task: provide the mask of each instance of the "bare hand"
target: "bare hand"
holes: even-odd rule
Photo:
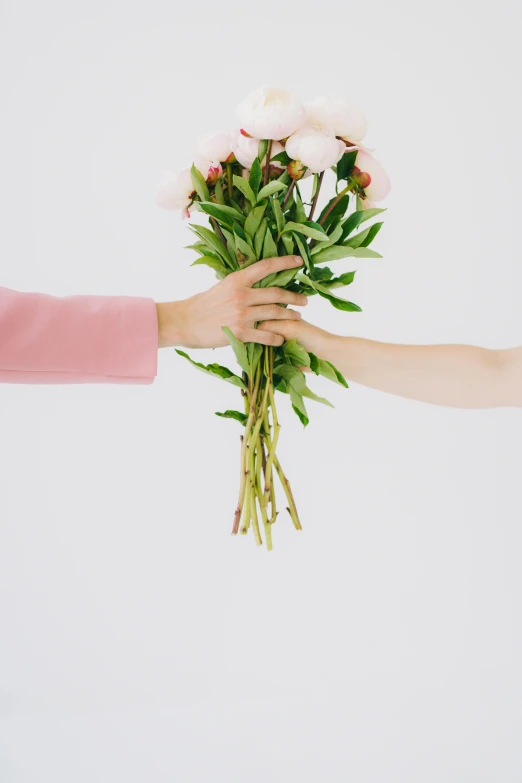
[[[272,321],[262,322],[259,326],[260,330],[273,332],[283,336],[284,340],[297,339],[300,344],[308,351],[322,357],[326,349],[326,345],[333,336],[329,333],[301,319],[297,321],[288,319],[276,322]]]
[[[260,260],[245,269],[233,273],[208,290],[183,301],[157,304],[159,337],[159,347],[180,346],[191,348],[213,348],[228,345],[228,340],[221,327],[227,326],[237,338],[244,342],[255,342],[267,345],[279,346],[284,342],[283,333],[279,334],[275,326],[279,321],[294,322],[300,320],[301,314],[291,309],[280,307],[281,304],[303,306],[308,303],[305,296],[276,287],[252,288],[255,283],[274,273],[303,265],[300,256],[285,256]],[[255,328],[255,324],[261,321],[268,321],[271,325],[270,329]]]

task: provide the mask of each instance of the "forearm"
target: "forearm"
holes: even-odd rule
[[[61,298],[35,293],[25,293],[0,288],[0,382],[31,383],[151,383],[156,375],[158,335],[156,311],[153,301],[149,299],[126,297],[77,296]]]
[[[387,344],[358,338],[322,334],[310,351],[315,348],[320,356],[336,365],[347,379],[375,389],[408,398],[440,405],[465,408],[485,408],[507,406],[522,406],[522,348],[499,351],[463,345],[444,345],[424,346]]]

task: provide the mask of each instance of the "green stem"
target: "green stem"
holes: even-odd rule
[[[227,178],[228,194],[230,199],[233,199],[233,177],[232,164],[227,162],[226,166],[227,174]]]
[[[265,185],[268,183],[270,167],[270,161],[272,148],[272,144],[273,144],[272,140],[268,140],[268,143],[266,155],[265,161],[266,159],[263,184]]]
[[[256,490],[259,503],[262,521],[265,533],[265,538],[267,549],[269,552],[272,548],[272,539],[270,526],[266,510],[262,504],[263,493],[261,476],[262,477],[263,464],[265,460],[264,455],[264,449],[261,436],[259,436],[256,446],[257,450],[256,475]]]
[[[282,210],[284,210],[289,199],[296,184],[296,180],[292,178],[292,181],[286,192],[285,197],[282,203]]]
[[[262,545],[262,540],[259,527],[259,523],[257,514],[256,491],[255,483],[256,481],[256,443],[254,440],[252,443],[250,458],[250,469],[249,473],[250,489],[250,506],[252,519],[252,523],[255,539],[257,545]]]
[[[287,498],[289,505],[287,509],[292,519],[294,526],[297,530],[303,530],[299,519],[295,502],[290,486],[290,484],[284,473],[277,457],[275,457],[274,464]]]
[[[272,469],[274,462],[276,449],[279,437],[280,427],[278,420],[275,402],[275,396],[273,386],[273,378],[272,374],[273,364],[273,350],[269,349],[270,352],[268,356],[269,365],[268,370],[268,381],[270,406],[272,411],[272,415],[274,432],[269,449],[265,474],[265,490],[263,503],[266,509],[270,495],[272,476]]]
[[[350,183],[341,191],[331,203],[319,221],[318,221],[320,225],[323,225],[326,219],[331,212],[343,196],[347,193],[352,190],[352,184]]]
[[[310,212],[308,218],[309,221],[311,221],[315,212],[316,207],[321,187],[325,171],[322,171],[319,176],[316,192],[312,203]]]
[[[247,493],[248,451],[249,445],[249,434],[254,423],[256,408],[256,400],[258,391],[260,375],[258,370],[256,377],[253,390],[251,392],[251,381],[249,378],[249,396],[247,403],[249,412],[241,447],[240,472],[240,485],[238,503],[235,512],[232,533],[234,535],[238,533],[243,507],[245,504],[245,517],[247,505],[245,502],[245,496]],[[245,532],[242,528],[241,532]]]

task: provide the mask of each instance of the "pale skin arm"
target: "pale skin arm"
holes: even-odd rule
[[[334,364],[348,380],[379,390],[407,398],[439,405],[462,408],[490,408],[514,406],[522,407],[522,346],[503,350],[493,350],[465,345],[437,345],[427,346],[387,344],[359,338],[338,336],[322,330],[306,322],[281,321],[276,324],[266,323],[259,325],[264,330],[276,330],[287,339],[297,338],[305,349]]]
[[[290,322],[301,319],[300,313],[289,308],[282,308],[281,304],[299,306],[304,306],[308,301],[306,297],[277,287],[253,288],[254,284],[271,274],[303,265],[300,256],[286,256],[261,260],[245,269],[233,273],[208,290],[185,300],[156,304],[158,319],[158,343],[160,348],[176,346],[192,348],[214,348],[228,345],[228,340],[221,328],[226,325],[237,338],[245,342],[255,342],[279,347],[285,339],[275,328],[280,319]],[[255,324],[270,318],[271,330],[256,329]]]

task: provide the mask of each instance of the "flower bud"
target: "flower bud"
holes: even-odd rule
[[[292,179],[297,181],[301,179],[304,175],[307,169],[307,167],[299,160],[292,160],[287,167],[287,171],[289,175]]]
[[[364,189],[370,185],[371,181],[371,176],[366,172],[361,172],[358,168],[354,166],[352,173],[352,177],[359,186]]]
[[[359,183],[365,192],[365,197],[372,201],[379,202],[386,198],[391,189],[391,184],[387,173],[378,161],[369,153],[363,150],[359,150],[355,161],[357,169],[360,173],[356,176],[366,175],[371,181],[363,180]],[[362,184],[363,181],[368,183]]]

